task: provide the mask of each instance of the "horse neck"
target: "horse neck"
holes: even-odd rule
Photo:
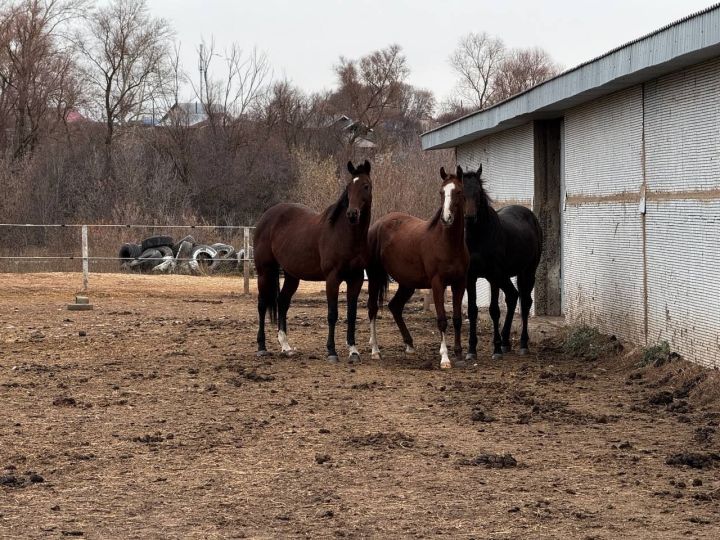
[[[326,221],[326,226],[339,233],[338,237],[339,241],[347,240],[349,244],[356,244],[367,245],[368,230],[370,223],[370,207],[362,211],[360,215],[360,222],[354,225],[349,222],[345,215],[339,215],[334,222]]]
[[[476,199],[476,219],[472,226],[468,228],[468,237],[469,241],[476,238],[480,238],[495,234],[499,227],[499,219],[496,210],[493,208],[484,192]]]
[[[439,234],[447,245],[453,248],[463,245],[465,240],[464,235],[464,212],[461,211],[450,226],[443,225],[438,213],[433,221],[433,227],[437,234]],[[442,213],[442,207],[438,212]]]

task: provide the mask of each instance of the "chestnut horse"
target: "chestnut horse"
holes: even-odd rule
[[[448,324],[444,303],[446,285],[452,288],[453,312],[453,323],[455,334],[455,366],[463,364],[461,339],[462,305],[469,257],[464,237],[464,212],[463,171],[458,166],[456,175],[448,175],[442,167],[439,173],[443,181],[440,191],[441,206],[431,220],[427,221],[402,213],[390,213],[376,222],[369,231],[370,263],[368,267],[369,287],[369,311],[372,353],[372,359],[380,359],[376,328],[376,319],[379,306],[387,292],[390,275],[400,286],[388,306],[402,334],[407,353],[414,353],[413,340],[402,317],[404,307],[416,289],[432,289],[441,341],[440,352],[441,356],[440,367],[444,369],[451,367],[445,336]]]
[[[510,334],[514,314],[519,296],[521,306],[522,328],[520,339],[519,354],[527,354],[529,345],[528,318],[532,303],[531,296],[542,251],[543,234],[538,220],[532,211],[523,206],[511,205],[495,211],[485,190],[481,178],[482,166],[475,172],[465,173],[464,184],[466,203],[466,241],[471,255],[467,281],[469,326],[468,360],[475,360],[477,343],[476,326],[478,311],[476,297],[476,282],[478,278],[486,278],[491,288],[490,313],[494,330],[492,359],[501,359],[503,354],[511,350]],[[504,291],[507,310],[502,332],[499,331],[499,290]],[[517,275],[517,290],[510,279]]]
[[[257,224],[254,237],[254,250],[258,281],[258,302],[259,328],[257,338],[259,356],[267,354],[265,339],[265,315],[269,308],[271,322],[277,321],[278,338],[284,354],[293,354],[287,338],[287,314],[291,299],[298,287],[300,280],[325,281],[328,311],[327,359],[336,363],[338,359],[335,343],[335,328],[338,317],[338,295],[341,281],[347,282],[347,341],[351,359],[360,359],[355,340],[355,329],[358,297],[364,281],[364,271],[368,261],[368,229],[371,217],[372,191],[370,176],[370,164],[367,160],[356,169],[350,161],[347,168],[351,176],[340,198],[323,212],[319,214],[300,204],[278,204],[267,210]],[[281,291],[279,285],[280,268],[285,275]]]

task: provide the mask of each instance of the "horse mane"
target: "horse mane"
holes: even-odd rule
[[[326,209],[323,216],[331,225],[334,225],[337,220],[340,216],[342,212],[342,210],[348,208],[349,203],[349,199],[347,189],[347,185],[338,200]]]
[[[480,204],[484,210],[488,208],[493,209],[493,200],[488,193],[485,188],[485,181],[475,172],[468,172],[464,174],[465,178],[471,177],[475,177],[478,183],[479,189],[479,197],[476,197],[476,203]]]

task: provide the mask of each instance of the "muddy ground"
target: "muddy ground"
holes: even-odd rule
[[[385,354],[382,362],[369,361],[364,306],[359,327],[363,363],[328,365],[324,362],[325,304],[318,286],[303,286],[290,313],[290,341],[300,352],[295,358],[280,358],[274,336],[268,336],[276,356],[259,360],[255,355],[256,310],[252,299],[241,296],[241,279],[111,275],[91,275],[93,312],[71,312],[63,309],[81,282],[78,274],[1,275],[0,283],[0,538],[62,538],[425,537],[441,535],[454,538],[718,538],[720,527],[719,405],[704,392],[713,376],[676,359],[662,367],[636,368],[640,353],[626,349],[592,360],[571,357],[562,348],[564,331],[553,321],[531,319],[532,355],[491,362],[487,328],[480,337],[484,355],[476,368],[446,372],[427,368],[427,361],[439,362],[433,315],[422,312],[419,296],[409,306],[409,326],[416,339],[417,355],[406,358],[390,316],[383,316],[378,331]]]

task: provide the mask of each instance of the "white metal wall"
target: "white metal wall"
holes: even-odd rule
[[[524,125],[491,135],[461,146],[457,147],[457,164],[467,170],[476,170],[482,163],[485,186],[497,208],[511,204],[523,204],[531,207],[534,193],[534,137],[533,124],[529,123]],[[481,307],[489,307],[490,297],[490,287],[486,280],[480,279],[477,283],[477,304]],[[500,303],[505,303],[501,292]],[[518,313],[520,308],[518,303]]]
[[[647,83],[645,89],[645,117],[646,171],[650,202],[647,209],[648,343],[668,340],[672,349],[694,360],[710,366],[720,367],[720,192],[720,58]]]
[[[562,264],[564,310],[570,322],[583,322],[597,326],[603,331],[636,341],[644,339],[644,304],[642,227],[637,202],[626,202],[625,195],[632,192],[639,193],[642,182],[642,136],[643,122],[642,87],[638,86],[605,97],[568,111],[565,116],[564,180],[567,200],[563,214]]]

